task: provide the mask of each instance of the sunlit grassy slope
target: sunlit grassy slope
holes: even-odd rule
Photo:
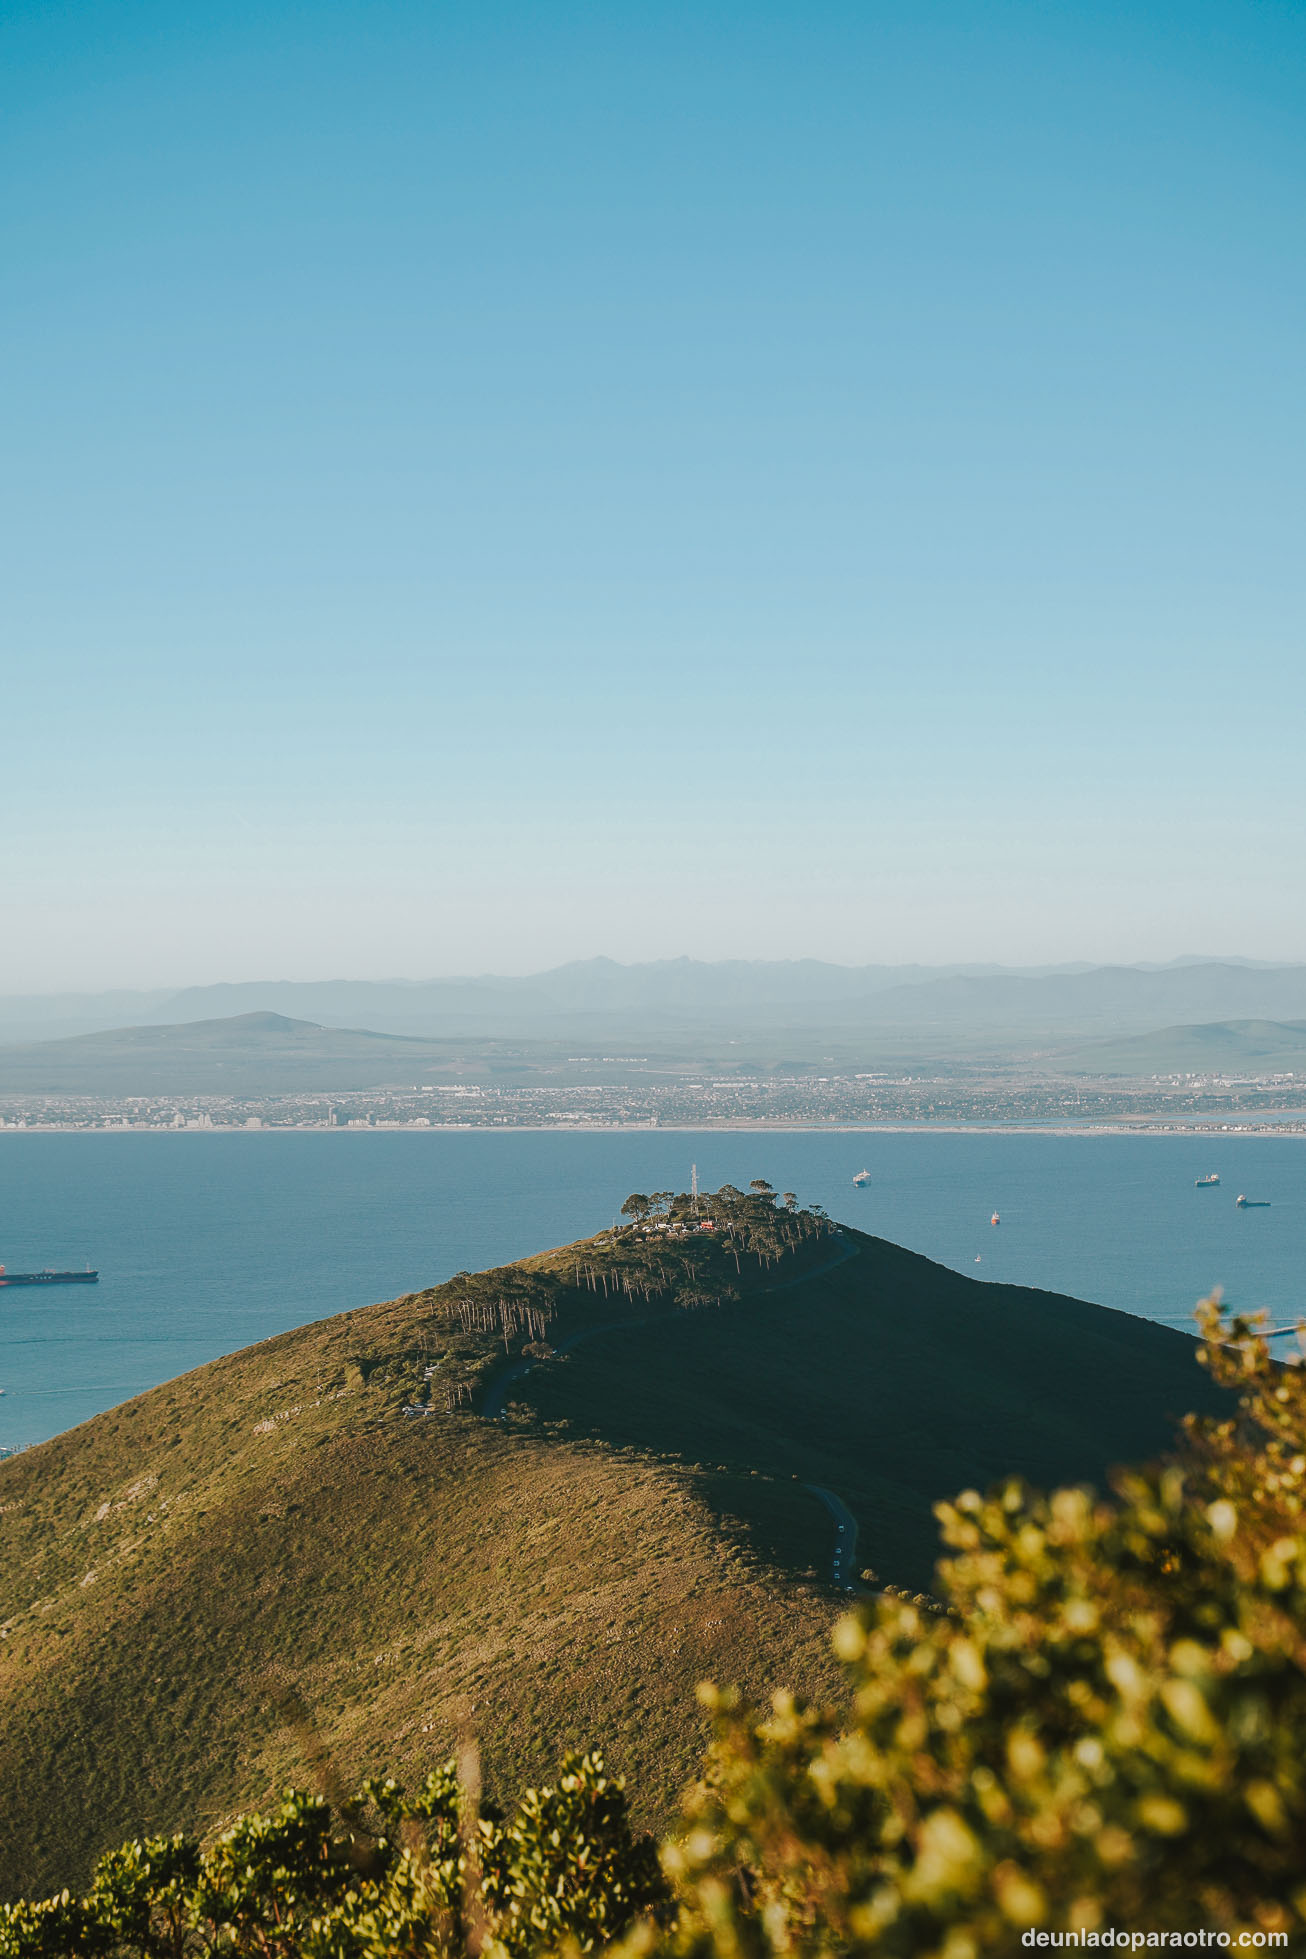
[[[345,1776],[381,1768],[413,1773],[444,1755],[461,1727],[480,1736],[489,1786],[510,1794],[574,1743],[599,1741],[632,1783],[643,1820],[658,1821],[695,1760],[701,1735],[692,1686],[707,1674],[762,1692],[781,1682],[824,1693],[834,1685],[825,1639],[836,1599],[825,1587],[833,1524],[803,1481],[838,1490],[861,1521],[864,1552],[887,1580],[926,1583],[932,1561],[932,1497],[1014,1469],[1040,1480],[1102,1475],[1107,1463],[1164,1447],[1171,1414],[1213,1398],[1184,1338],[1126,1316],[1046,1295],[978,1285],[885,1244],[850,1232],[739,1270],[719,1247],[695,1248],[699,1286],[710,1293],[729,1270],[742,1296],[722,1307],[675,1313],[614,1288],[623,1250],[592,1241],[489,1276],[321,1322],[219,1360],[0,1466],[0,1788],[0,1895],[78,1880],[98,1850],[146,1828],[209,1827],[330,1755]],[[487,1381],[531,1332],[501,1338],[459,1325],[455,1302],[479,1285],[481,1295],[552,1286],[551,1340],[622,1317],[653,1319],[599,1335],[515,1383],[503,1422],[456,1405],[459,1385],[483,1404]],[[426,1395],[435,1413],[401,1413]]]

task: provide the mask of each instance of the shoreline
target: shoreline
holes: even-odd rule
[[[1240,1122],[1218,1120],[1174,1122],[1158,1117],[1071,1124],[1034,1119],[1003,1122],[927,1122],[817,1123],[779,1119],[688,1124],[575,1122],[526,1124],[388,1123],[356,1127],[307,1124],[218,1125],[190,1128],[155,1125],[0,1124],[0,1139],[11,1135],[160,1136],[372,1135],[653,1134],[681,1135],[742,1133],[869,1135],[873,1134],[996,1135],[1015,1134],[1066,1137],[1115,1136],[1186,1137],[1272,1137],[1306,1140],[1306,1122],[1266,1119]]]

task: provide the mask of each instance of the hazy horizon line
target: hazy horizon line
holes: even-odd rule
[[[1179,953],[1166,958],[1077,958],[1041,961],[882,959],[847,961],[803,953],[780,958],[731,954],[713,958],[684,953],[641,959],[618,959],[606,954],[579,955],[550,965],[511,970],[484,968],[410,975],[396,973],[367,975],[318,972],[308,976],[260,973],[251,976],[109,984],[78,988],[44,987],[0,994],[0,1001],[19,1001],[102,998],[115,996],[164,998],[225,987],[276,986],[384,986],[405,987],[539,979],[580,967],[608,966],[629,972],[670,966],[775,968],[809,965],[846,973],[912,971],[958,977],[996,975],[1056,975],[1108,970],[1159,971],[1193,965],[1227,965],[1266,969],[1287,968],[1306,964],[1306,955],[1271,957],[1230,953]]]

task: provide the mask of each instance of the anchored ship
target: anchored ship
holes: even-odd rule
[[[872,1180],[869,1170],[863,1169],[854,1175],[852,1180],[855,1187],[862,1188],[869,1186]]]
[[[1218,1173],[1211,1173],[1195,1180],[1195,1188],[1202,1188],[1213,1187],[1220,1185],[1220,1177]]]
[[[98,1270],[86,1269],[82,1271],[62,1271],[47,1269],[33,1273],[9,1273],[4,1266],[0,1266],[0,1287],[23,1285],[81,1284],[98,1282]]]
[[[1260,1200],[1252,1199],[1240,1194],[1236,1199],[1236,1208],[1270,1208],[1270,1200]]]

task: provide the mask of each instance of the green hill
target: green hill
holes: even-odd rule
[[[709,1233],[629,1230],[295,1331],[213,1363],[0,1465],[0,1777],[10,1796],[0,1854],[0,1896],[78,1881],[97,1851],[143,1829],[212,1826],[328,1758],[348,1777],[380,1766],[412,1774],[446,1754],[460,1729],[479,1734],[490,1786],[510,1794],[575,1743],[602,1741],[611,1765],[631,1776],[641,1821],[661,1821],[700,1744],[693,1684],[709,1674],[762,1694],[780,1682],[825,1693],[834,1685],[825,1637],[838,1595],[829,1581],[839,1532],[818,1486],[861,1527],[857,1561],[913,1588],[929,1580],[935,1497],[1014,1469],[1040,1481],[1102,1477],[1110,1463],[1164,1449],[1175,1413],[1217,1403],[1186,1338],[1146,1322],[1057,1296],[979,1284],[877,1240],[734,1193]]]
[[[1066,1072],[1099,1075],[1143,1076],[1181,1074],[1259,1075],[1293,1073],[1306,1077],[1306,1021],[1280,1021],[1248,1019],[1168,1027],[1147,1034],[1087,1044],[1053,1057]]]
[[[250,1012],[228,1018],[187,1023],[137,1026],[0,1048],[0,1093],[123,1095],[215,1094],[250,1095],[302,1092],[340,1092],[414,1083],[423,1068],[448,1068],[451,1058],[449,1043],[365,1030],[334,1029],[271,1012]]]

